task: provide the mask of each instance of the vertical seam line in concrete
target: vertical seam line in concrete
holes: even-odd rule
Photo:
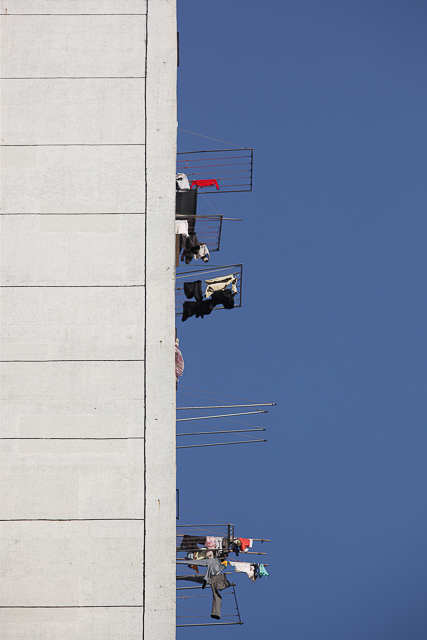
[[[145,280],[144,313],[145,314],[144,321],[144,425],[143,430],[144,438],[143,442],[144,464],[144,499],[143,516],[144,520],[143,541],[143,559],[142,610],[142,640],[145,638],[145,605],[146,601],[145,594],[146,572],[146,519],[147,497],[147,471],[146,458],[147,448],[146,441],[147,419],[147,366],[146,362],[147,340],[147,293],[146,289],[147,281],[147,222],[148,192],[147,157],[147,82],[148,60],[148,2],[146,3],[145,26],[145,65],[144,94],[145,142],[144,146],[145,162],[145,219],[144,276]]]

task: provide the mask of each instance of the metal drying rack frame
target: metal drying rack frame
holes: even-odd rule
[[[184,173],[189,177],[189,181],[201,179],[215,179],[219,184],[219,189],[208,187],[205,192],[205,187],[199,187],[203,194],[247,192],[252,191],[253,162],[253,149],[242,147],[234,149],[222,149],[181,152],[177,152],[177,173]],[[221,154],[220,156],[213,154]]]

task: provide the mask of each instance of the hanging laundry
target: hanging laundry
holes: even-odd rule
[[[247,552],[248,548],[252,548],[252,546],[253,540],[248,539],[244,538],[239,538],[239,539],[241,543],[241,551]]]
[[[186,321],[189,317],[196,316],[196,318],[203,317],[210,314],[213,310],[214,306],[209,303],[209,301],[193,302],[188,300],[183,303],[182,322]]]
[[[230,288],[222,291],[216,291],[212,294],[210,298],[208,298],[214,306],[221,305],[226,309],[234,309],[234,295]]]
[[[263,564],[260,564],[259,567],[259,576],[260,578],[264,576],[270,577],[269,576],[269,575],[265,568]]]
[[[201,279],[193,282],[184,282],[184,292],[187,298],[192,298],[194,297],[197,302],[201,302],[203,297],[201,282]]]
[[[201,549],[196,551],[190,552],[187,553],[185,558],[188,560],[192,560],[211,559],[214,557],[213,552],[214,554],[213,550],[205,549]]]
[[[188,237],[181,235],[180,238],[180,246],[182,250],[181,261],[185,262],[186,264],[190,264],[193,258],[200,250],[200,243],[195,233],[189,231]]]
[[[223,539],[222,537],[212,536],[207,536],[205,542],[205,546],[210,549],[213,549],[222,550],[223,544]]]
[[[189,254],[193,257],[195,253],[199,251],[200,247],[200,243],[195,232],[192,232],[189,228],[188,237],[181,235],[181,249]]]
[[[196,536],[184,534],[179,549],[184,550],[192,550],[197,549],[198,545],[203,545],[204,547],[205,541],[205,536]]]
[[[215,537],[214,540],[215,545],[215,549],[220,550],[222,550],[223,542],[223,538],[221,537]]]
[[[236,572],[238,573],[242,572],[247,574],[249,578],[250,579],[254,582],[255,581],[254,574],[254,568],[253,563],[229,561],[229,564],[234,567]]]
[[[182,354],[179,348],[179,339],[177,338],[175,342],[175,366],[176,382],[178,382],[179,377],[183,374],[184,368],[184,362]]]
[[[238,555],[239,557],[240,550],[240,546],[241,544],[239,540],[233,540],[230,546],[232,552],[233,551],[237,557]]]
[[[217,574],[211,577],[210,582],[213,597],[211,617],[215,619],[220,619],[221,611],[222,597],[219,592],[231,586],[233,586],[223,574]],[[176,576],[176,580],[181,581],[188,581],[203,585],[202,588],[206,587],[205,581],[205,577],[201,575],[184,575],[180,576]]]
[[[195,255],[194,253],[194,259],[197,260],[200,258],[206,263],[208,262],[210,258],[210,254],[206,244],[201,244],[199,250]]]
[[[225,576],[220,574],[218,574],[211,577],[210,582],[212,593],[213,598],[212,605],[211,618],[220,620],[221,616],[222,595],[219,592],[231,586],[231,584]]]
[[[237,277],[235,277],[233,273],[228,275],[206,280],[204,282],[208,285],[205,291],[205,297],[209,298],[214,291],[221,291],[226,289],[230,284],[232,288],[231,290],[235,295],[237,292],[236,282],[237,284]]]
[[[177,173],[176,176],[176,188],[179,190],[190,189],[190,186],[188,178],[186,174],[182,173]]]
[[[182,235],[186,237],[189,235],[188,220],[175,220],[175,234],[178,235]]]
[[[229,553],[229,542],[228,538],[224,537],[223,536],[222,543],[222,553],[219,555],[222,557],[227,557]]]
[[[221,572],[225,569],[224,565],[216,558],[208,559],[194,560],[192,561],[195,566],[203,566],[207,567],[207,569],[204,577],[207,584],[210,584],[211,577]],[[188,564],[188,561],[184,559],[177,559],[175,563],[179,565],[184,564]]]
[[[193,180],[191,184],[191,188],[192,190],[194,184],[196,187],[200,187],[202,188],[208,186],[216,186],[217,190],[219,190],[219,188],[218,183],[216,179],[203,179],[199,180]]]

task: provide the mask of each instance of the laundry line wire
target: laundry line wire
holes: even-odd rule
[[[210,618],[211,617],[209,613],[206,613],[202,611],[196,610],[190,609],[192,608],[185,607],[181,605],[176,605],[181,609],[182,609],[196,613],[198,613],[202,614],[202,615]],[[237,617],[237,614],[230,614],[228,615],[222,615],[222,618],[228,619],[232,617]],[[178,616],[181,617],[190,617],[188,618],[195,617],[200,617],[198,616]]]
[[[204,435],[210,435],[216,433],[220,433],[221,430],[218,431],[218,427],[211,426],[204,423],[198,422],[198,427],[202,427],[206,428],[211,431]],[[251,426],[256,428],[249,430],[257,432],[265,431],[267,430],[257,425],[250,425],[246,423],[239,423],[245,426]],[[245,438],[252,441],[253,435],[247,435],[244,433],[247,429],[243,430],[242,429],[242,433],[241,437]],[[192,436],[197,434],[195,433],[190,433],[185,434],[187,438]],[[234,432],[225,430],[222,432],[225,434]],[[234,422],[238,423],[240,421],[230,420]],[[175,435],[184,435],[178,433]],[[227,418],[223,418],[224,420]]]
[[[183,509],[192,513],[206,517],[222,524],[227,525],[229,524],[229,522],[223,521],[221,520],[208,515],[197,512],[181,506],[180,504],[180,509]],[[176,526],[179,527],[179,525]]]
[[[178,388],[177,392],[183,394],[208,400],[212,401],[213,402],[219,402],[217,403],[223,402],[227,402],[222,400],[210,398],[206,396],[202,396],[198,394],[195,394],[187,392],[182,391]],[[232,403],[225,403],[228,404],[234,404]]]
[[[220,420],[225,420],[229,421],[246,426],[252,427],[260,429],[263,428],[258,425],[253,425],[255,424],[245,422],[241,420],[236,420],[232,418],[234,417],[221,417]],[[209,426],[208,425],[201,423],[198,424],[205,426]],[[201,418],[201,416],[200,415],[201,411],[197,411],[197,412]],[[181,407],[182,410],[185,410],[185,407]],[[208,427],[213,429],[217,427],[215,427]],[[264,412],[268,414],[268,411]],[[229,414],[232,416],[235,414]],[[238,415],[237,413],[234,415]]]
[[[221,215],[215,208],[211,203],[209,200],[210,199],[207,199],[205,195],[201,193],[200,195],[201,195],[212,208],[217,214],[217,215]]]
[[[229,395],[221,394],[215,392],[211,392],[206,390],[202,390],[195,388],[190,387],[185,385],[180,385],[183,387],[187,389],[189,389],[193,391],[198,391],[204,393],[206,393],[212,395],[218,395],[224,397],[236,399],[241,400],[243,400],[247,402],[253,402],[253,400],[248,399]]]
[[[233,143],[229,143],[229,142],[217,139],[201,134],[187,130],[181,129],[183,128],[178,127],[178,130],[202,137],[212,140],[216,141],[233,146],[240,149],[246,149],[246,147],[242,147],[241,145],[236,145]]]

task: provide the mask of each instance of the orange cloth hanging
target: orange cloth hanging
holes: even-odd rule
[[[241,551],[245,551],[249,548],[251,547],[250,540],[251,539],[240,538],[239,539],[241,542]]]

